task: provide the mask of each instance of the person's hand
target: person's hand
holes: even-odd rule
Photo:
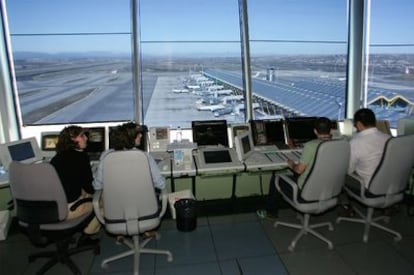
[[[287,161],[288,166],[292,169],[294,168],[295,164],[293,160],[289,159]]]

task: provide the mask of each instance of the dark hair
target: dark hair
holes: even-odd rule
[[[326,134],[326,135],[330,134],[331,130],[331,126],[332,124],[331,120],[325,117],[319,117],[315,120],[314,127],[319,134]]]
[[[56,146],[56,151],[59,152],[76,149],[78,149],[78,145],[73,139],[80,135],[81,134],[85,131],[82,127],[74,125],[73,125],[65,127],[61,132],[60,132]]]
[[[109,134],[110,135],[111,145],[114,150],[118,150],[131,149],[130,144],[130,140],[125,129],[121,126],[117,126],[117,127],[111,130]]]
[[[359,121],[361,123],[365,126],[371,127],[375,127],[376,125],[376,119],[375,115],[373,111],[367,108],[362,108],[355,112],[353,121],[354,123],[354,124]]]
[[[135,139],[137,138],[138,134],[142,133],[142,131],[141,126],[134,122],[128,122],[119,126],[119,131],[123,132],[123,133],[126,137],[127,141],[126,139],[125,148],[127,149],[131,149],[135,147]]]

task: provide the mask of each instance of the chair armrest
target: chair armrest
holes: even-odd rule
[[[361,177],[355,173],[346,175],[352,178],[357,182],[359,183],[359,191],[360,189],[359,195],[361,198],[365,198],[365,188],[362,177]],[[345,189],[347,189],[346,183],[345,185]],[[348,188],[349,190],[349,187]]]
[[[166,188],[161,190],[160,189],[161,193],[159,194],[159,198],[161,202],[161,210],[159,216],[160,218],[163,217],[166,211],[168,204],[168,193]]]
[[[104,218],[103,218],[101,209],[100,204],[102,194],[102,190],[98,190],[94,192],[92,204],[93,202],[93,207],[95,215],[101,224],[105,224]]]
[[[84,198],[77,201],[70,207],[70,211],[74,211],[82,204],[88,202],[92,202],[92,198],[90,197],[88,198]]]
[[[291,186],[293,192],[292,197],[294,203],[297,203],[298,187],[297,183],[289,177],[285,175],[279,175],[275,177],[275,185],[280,194],[285,195],[281,189],[279,183],[279,179],[282,178],[285,182]]]

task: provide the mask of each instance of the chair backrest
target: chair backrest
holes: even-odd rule
[[[128,221],[140,221],[158,218],[159,213],[158,206],[148,160],[148,156],[143,152],[139,150],[130,150],[126,151],[115,151],[108,154],[103,160],[103,193],[104,217],[107,227],[112,223],[124,223]]]
[[[26,164],[13,161],[10,165],[9,169],[10,185],[11,190],[17,212],[18,219],[26,223],[42,224],[62,221],[66,219],[68,213],[66,196],[58,175],[54,167],[48,163]]]
[[[321,142],[318,146],[314,162],[302,188],[301,194],[300,194],[303,199],[309,201],[321,201],[328,200],[339,195],[344,184],[349,163],[350,151],[350,146],[348,141],[344,139],[338,139]]]
[[[392,137],[386,142],[381,160],[369,184],[368,189],[373,195],[394,194],[403,192],[406,187],[414,165],[414,135],[408,135],[404,136]]]
[[[398,120],[397,129],[397,134],[398,136],[403,135],[414,135],[414,118],[403,118]]]

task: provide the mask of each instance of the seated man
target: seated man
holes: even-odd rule
[[[372,110],[366,108],[362,108],[355,113],[353,120],[354,126],[357,130],[357,134],[354,135],[350,141],[350,147],[351,151],[350,156],[350,161],[348,170],[348,174],[355,174],[362,178],[365,185],[367,187],[374,172],[381,160],[386,141],[390,138],[390,136],[379,131],[376,127],[376,117]],[[341,199],[343,208],[343,213],[340,215],[353,216],[354,214],[345,195],[341,195]],[[359,188],[359,183],[356,183],[352,177],[348,177],[346,184],[351,185],[356,184]]]
[[[299,188],[301,188],[308,174],[314,160],[316,153],[317,148],[319,144],[323,141],[331,139],[331,121],[325,117],[321,117],[316,119],[314,127],[314,131],[317,137],[317,139],[312,140],[304,144],[303,151],[300,160],[296,163],[288,158],[287,162],[288,166],[294,173],[293,177],[297,177],[297,183]],[[280,194],[277,190],[274,183],[275,176],[273,175],[270,182],[269,189],[269,194],[266,201],[266,210],[258,210],[257,213],[259,217],[278,218],[278,211],[280,207],[279,203],[283,201],[283,200]]]
[[[369,109],[364,108],[357,111],[354,115],[354,125],[357,130],[357,134],[353,136],[350,142],[351,151],[350,162],[348,172],[350,174],[354,173],[363,178],[365,186],[367,187],[381,159],[386,141],[391,137],[388,135],[383,133],[376,128],[376,118],[374,113]]]

